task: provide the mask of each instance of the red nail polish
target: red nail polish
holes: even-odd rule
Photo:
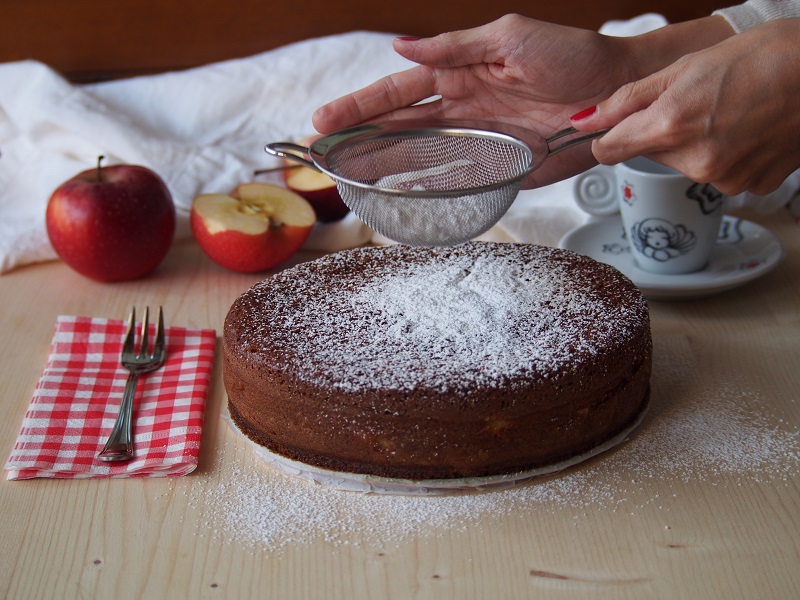
[[[422,38],[410,36],[401,36],[396,38],[397,40],[405,42],[412,42],[420,40]]]
[[[577,113],[570,117],[570,121],[580,121],[585,119],[593,115],[597,111],[597,107],[596,105],[585,109]]]

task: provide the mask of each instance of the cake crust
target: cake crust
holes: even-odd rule
[[[532,245],[473,242],[449,248],[378,247],[345,251],[288,269],[252,287],[235,301],[226,318],[223,341],[223,371],[231,417],[246,436],[276,453],[323,469],[416,480],[481,477],[526,471],[579,456],[628,428],[638,418],[648,399],[652,349],[647,303],[629,279],[611,267],[568,251]]]

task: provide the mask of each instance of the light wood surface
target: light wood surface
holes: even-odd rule
[[[800,400],[800,229],[784,212],[767,217],[749,216],[772,228],[788,247],[787,258],[775,271],[744,287],[706,300],[651,304],[655,354],[652,406],[643,425],[630,441],[591,462],[515,490],[462,498],[459,504],[434,498],[383,498],[330,490],[288,478],[259,460],[221,419],[225,395],[217,359],[207,410],[200,467],[194,474],[178,479],[0,482],[0,594],[8,598],[235,598],[371,599],[431,598],[795,598],[800,596]],[[215,328],[219,334],[230,302],[260,277],[229,273],[210,264],[192,242],[180,242],[154,276],[136,282],[108,285],[89,282],[57,262],[24,268],[0,278],[2,393],[0,409],[0,449],[7,457],[45,360],[56,315],[69,314],[124,318],[132,305],[163,305],[169,324]],[[259,528],[275,532],[270,539],[258,538]],[[261,523],[248,533],[246,522]]]

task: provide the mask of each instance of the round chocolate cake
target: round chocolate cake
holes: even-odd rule
[[[415,480],[466,478],[513,474],[561,462],[588,452],[632,427],[648,402],[652,347],[648,308],[640,291],[615,268],[568,251],[532,245],[473,242],[453,247],[425,248],[394,246],[355,249],[334,254],[286,270],[259,283],[239,297],[228,312],[224,328],[224,378],[231,417],[245,435],[274,454],[333,471]]]

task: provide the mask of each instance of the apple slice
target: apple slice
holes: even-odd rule
[[[286,187],[304,197],[313,207],[317,215],[317,219],[322,222],[331,222],[339,220],[346,216],[349,210],[339,194],[335,181],[326,174],[308,167],[298,166],[296,162],[284,158],[284,164],[287,168],[283,172],[284,180]],[[309,147],[321,136],[317,134],[305,138],[300,141],[300,145]]]
[[[284,171],[284,180],[287,188],[303,196],[313,207],[319,220],[323,222],[330,222],[340,220],[348,213],[349,209],[342,200],[334,181],[326,174],[307,167],[301,167],[289,168]]]
[[[280,264],[296,253],[306,240],[316,220],[315,212],[309,203],[300,195],[279,186],[257,182],[240,184],[231,194],[204,194],[194,198],[190,218],[191,228],[198,243],[209,258],[221,266],[238,272],[255,272],[267,270]]]

